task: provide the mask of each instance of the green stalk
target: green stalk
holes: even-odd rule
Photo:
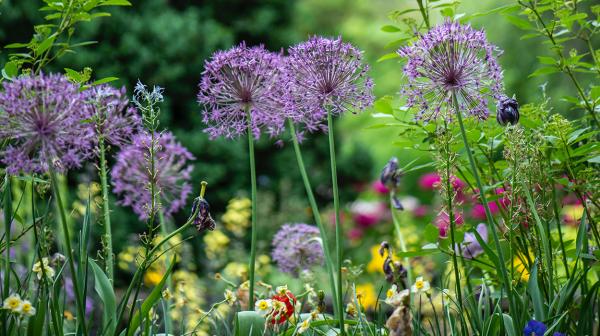
[[[254,307],[254,295],[255,273],[256,246],[257,234],[256,220],[257,218],[257,194],[256,171],[255,163],[254,142],[252,128],[252,122],[250,108],[246,107],[248,141],[250,170],[251,178],[251,245],[249,271],[249,307]]]
[[[400,229],[400,222],[397,217],[396,209],[394,207],[393,200],[393,196],[390,191],[390,212],[391,210],[393,224],[397,235],[401,251],[404,252],[408,252],[406,246],[405,241]],[[412,271],[409,258],[405,256],[404,261],[405,267],[407,271],[407,279],[408,285],[412,284]]]
[[[79,286],[79,282],[77,280],[77,273],[75,268],[73,251],[72,250],[69,230],[66,213],[65,211],[57,182],[56,174],[52,167],[52,162],[48,164],[52,187],[54,193],[55,199],[61,220],[68,261],[72,279],[72,284],[75,292],[77,309],[78,311],[78,323],[81,323],[81,329],[86,336],[88,333],[85,323],[85,311]]]
[[[452,92],[452,98],[461,132],[462,138],[469,161],[472,173],[475,178],[481,200],[484,207],[487,219],[488,229],[492,234],[496,249],[497,249],[500,266],[500,270],[503,278],[503,285],[507,293],[510,307],[511,313],[516,314],[512,295],[511,280],[508,276],[505,265],[505,261],[499,238],[496,229],[496,225],[492,216],[481,180],[469,145],[460,109],[456,95]]]
[[[164,306],[165,333],[168,335],[172,329],[172,325],[171,320],[169,314],[169,305],[167,302]],[[168,231],[167,224],[164,218],[163,212],[160,209],[158,212],[160,225],[161,229],[162,236],[168,236]],[[166,252],[167,248],[165,250],[165,270],[168,270],[170,267],[170,259],[171,261],[170,253]],[[172,292],[171,279],[171,275],[169,274],[166,281],[168,290]]]
[[[330,108],[326,108],[327,110],[328,133],[332,184],[335,215],[335,236],[336,240],[337,262],[338,269],[337,270],[337,290],[338,300],[337,298],[339,317],[339,323],[340,331],[342,336],[345,334],[344,321],[342,273],[343,254],[342,237],[342,230],[340,222],[339,195],[337,178],[336,159],[335,152],[334,133],[332,116]]]
[[[303,160],[299,143],[294,124],[290,119],[288,121],[291,133],[298,166],[301,174],[308,198],[315,222],[319,228],[326,261],[327,272],[328,272],[334,308],[334,316],[338,316],[340,313],[337,301],[338,299],[335,281],[334,270],[334,265],[330,250],[330,247],[328,242],[326,230],[322,223],[320,213],[317,205]]]
[[[12,220],[12,192],[10,175],[6,174],[5,177],[3,201],[5,231],[6,243],[5,247],[6,257],[4,261],[5,268],[4,273],[3,294],[1,298],[6,299],[10,294],[9,288],[10,282],[10,275],[11,271],[10,264],[10,236]],[[3,310],[2,317],[5,334],[8,334],[9,330],[7,323],[9,315],[7,311]]]
[[[106,149],[103,135],[99,137],[99,144],[98,142],[100,157],[100,179],[102,191],[103,207],[103,214],[105,234],[105,267],[108,278],[112,285],[114,281],[114,264],[112,240],[112,234],[109,203],[107,175]]]

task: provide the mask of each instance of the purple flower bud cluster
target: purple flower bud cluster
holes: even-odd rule
[[[272,257],[282,272],[288,273],[297,276],[300,271],[307,270],[315,266],[323,264],[324,258],[323,249],[320,241],[320,237],[318,228],[305,224],[300,223],[296,224],[284,224],[276,234],[273,239],[272,246],[273,244]]]
[[[184,206],[192,188],[189,182],[193,167],[188,162],[194,159],[192,154],[176,140],[172,134],[168,132],[156,133],[153,142],[151,134],[145,133],[140,133],[134,136],[130,144],[123,147],[117,156],[117,161],[111,172],[111,178],[115,193],[120,194],[119,204],[131,207],[141,220],[147,219],[151,213],[151,206],[153,197],[158,197],[155,200],[157,207],[153,210],[157,211],[159,206],[165,216],[169,216]],[[151,174],[150,149],[154,150],[154,162],[155,174]],[[151,182],[155,183],[155,195],[150,189]]]
[[[235,138],[246,133],[248,129],[248,112],[251,120],[250,127],[255,137],[259,137],[262,131],[274,136],[282,132],[286,119],[302,125],[309,131],[326,130],[325,121],[328,108],[333,115],[339,115],[347,111],[362,111],[373,103],[373,82],[367,75],[368,66],[362,63],[362,52],[339,38],[335,39],[313,37],[306,41],[288,49],[289,56],[270,52],[262,47],[247,47],[244,43],[229,50],[216,52],[206,64],[199,86],[198,103],[204,106],[203,121],[207,126],[206,131],[213,139],[220,136],[227,138]]]
[[[72,168],[80,167],[84,161],[92,156],[94,133],[90,123],[86,123],[87,115],[87,107],[77,86],[67,80],[66,76],[55,74],[42,74],[35,76],[22,76],[12,81],[4,81],[0,93],[0,142],[9,141],[1,154],[2,160],[9,174],[30,173],[46,173],[51,164],[55,170],[62,172]]]
[[[489,116],[488,98],[493,97],[496,101],[504,97],[502,81],[503,74],[496,57],[502,53],[498,48],[488,42],[484,30],[476,30],[467,25],[462,25],[458,22],[448,21],[442,24],[433,28],[411,45],[402,48],[397,52],[400,56],[405,57],[407,61],[403,71],[408,80],[407,84],[403,87],[401,93],[407,97],[407,106],[419,109],[415,119],[427,122],[441,118],[451,119],[454,114],[461,112],[484,120]],[[453,94],[457,99],[460,111],[455,111],[452,99]]]
[[[84,99],[88,105],[89,117],[95,125],[97,134],[104,137],[108,144],[120,147],[130,142],[133,135],[139,132],[141,128],[141,119],[136,108],[130,105],[125,87],[118,89],[108,85],[99,85],[90,88],[83,92]]]

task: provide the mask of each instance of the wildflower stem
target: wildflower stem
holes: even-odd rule
[[[114,282],[114,265],[112,241],[112,230],[111,226],[109,202],[108,191],[107,173],[106,150],[104,138],[103,136],[99,136],[98,143],[98,148],[100,156],[100,177],[102,192],[102,200],[105,240],[104,238],[105,248],[105,267],[108,278],[112,285]]]
[[[333,123],[331,109],[327,107],[327,111],[328,133],[332,183],[335,217],[335,236],[336,240],[337,262],[338,269],[337,270],[337,293],[338,297],[337,301],[340,332],[342,336],[345,334],[344,326],[343,305],[342,267],[343,260],[342,231],[340,221],[339,198],[336,164],[335,149]]]
[[[496,230],[496,225],[492,216],[481,180],[468,142],[460,108],[456,95],[452,92],[452,98],[462,137],[462,138],[469,161],[472,173],[476,181],[477,186],[479,190],[479,195],[485,210],[488,225],[488,229],[491,233],[498,253],[499,265],[503,280],[503,285],[507,293],[511,313],[516,314],[516,311],[513,303],[511,283],[511,279],[509,279],[505,265],[504,257],[497,231]]]
[[[168,334],[172,331],[172,325],[169,312],[169,306],[168,304],[164,306],[164,315],[165,333]],[[158,211],[160,227],[161,227],[161,232],[163,236],[168,236],[168,229],[167,224],[164,218],[163,212],[160,210]],[[171,257],[169,252],[168,254],[168,247],[166,247],[164,252],[165,254],[165,270],[168,270],[170,267],[170,263]],[[170,291],[172,290],[171,285],[171,275],[169,274],[166,281],[167,287]]]
[[[392,219],[401,250],[403,252],[407,252],[406,244],[402,233],[400,229],[400,222],[397,217],[398,217],[396,210],[394,206],[393,197],[392,193],[390,191],[390,210],[392,215]],[[405,267],[407,271],[407,283],[410,284],[412,283],[412,269],[410,263],[410,259],[407,257],[405,257],[404,260]]]
[[[293,142],[295,152],[298,165],[304,184],[315,222],[319,228],[325,257],[327,270],[328,272],[334,308],[334,316],[337,316],[342,313],[339,309],[337,301],[338,299],[334,274],[334,265],[330,250],[330,247],[328,242],[326,230],[322,222],[320,212],[313,193],[311,184],[307,174],[294,124],[291,120],[288,120]]]
[[[247,127],[248,139],[249,157],[251,184],[251,245],[249,271],[249,307],[254,307],[254,295],[255,273],[256,246],[257,234],[256,220],[257,220],[257,191],[254,143],[252,125],[252,118],[249,107],[245,108],[247,119]]]
[[[85,325],[85,311],[82,298],[82,293],[79,287],[79,282],[77,279],[77,273],[75,267],[73,250],[72,250],[69,230],[68,226],[66,213],[64,207],[57,182],[57,178],[51,162],[48,163],[48,164],[52,187],[55,199],[61,220],[68,261],[72,279],[72,284],[75,292],[77,311],[78,309],[78,316],[77,320],[85,336],[89,333]]]

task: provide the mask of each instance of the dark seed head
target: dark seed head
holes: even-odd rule
[[[380,176],[380,182],[389,188],[394,188],[399,184],[402,173],[399,169],[398,159],[396,157],[392,157],[384,167]]]
[[[210,207],[209,203],[202,197],[198,197],[194,199],[192,206],[192,216],[195,216],[193,221],[198,231],[203,232],[201,231],[209,230],[211,231],[215,229],[216,224],[212,218],[209,211]]]
[[[502,126],[509,124],[513,125],[518,123],[520,116],[518,108],[519,108],[518,103],[516,99],[512,98],[505,97],[498,102],[497,109],[497,114],[496,118],[498,123]]]

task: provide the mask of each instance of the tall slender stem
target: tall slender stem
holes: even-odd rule
[[[251,115],[249,107],[246,107],[248,141],[251,182],[251,245],[249,271],[249,307],[254,307],[254,295],[255,273],[256,246],[257,234],[256,219],[257,221],[257,194],[256,171],[255,163],[254,144]]]
[[[475,178],[481,200],[485,210],[487,220],[488,228],[492,235],[498,254],[500,269],[503,279],[503,285],[507,293],[510,309],[513,314],[516,314],[512,296],[511,279],[509,279],[505,265],[505,260],[496,229],[496,225],[492,216],[481,180],[468,142],[460,108],[456,95],[453,92],[452,98],[457,117],[461,132],[462,138],[469,161],[472,173]]]
[[[169,335],[172,329],[172,325],[169,312],[170,311],[169,304],[164,304],[164,311],[165,333]],[[162,210],[159,210],[158,213],[159,217],[159,221],[161,229],[161,233],[163,236],[167,236],[169,231]],[[169,270],[170,266],[171,255],[168,251],[168,246],[165,250],[165,270]],[[171,275],[169,274],[166,281],[168,290],[172,292],[171,279]]]
[[[98,145],[100,157],[100,177],[102,193],[102,200],[104,225],[105,261],[105,267],[108,279],[112,284],[114,281],[114,264],[112,240],[112,233],[110,216],[110,212],[108,190],[107,173],[106,150],[104,137],[100,135]]]
[[[344,321],[342,274],[343,253],[342,238],[342,230],[340,222],[339,195],[337,177],[336,159],[335,150],[334,133],[332,116],[330,108],[327,107],[327,111],[328,133],[332,183],[335,217],[335,231],[337,259],[337,287],[339,322],[340,331],[342,336],[345,334]]]
[[[394,206],[393,197],[392,193],[390,193],[390,210],[392,215],[392,219],[396,233],[399,243],[400,248],[402,252],[408,252],[404,238],[400,228],[400,223],[396,210]],[[410,259],[407,257],[405,257],[404,260],[405,267],[407,271],[407,281],[409,285],[412,283],[412,269],[410,263]]]
[[[79,287],[79,282],[77,279],[77,273],[75,267],[73,249],[72,251],[69,229],[66,214],[58,186],[56,175],[52,167],[51,161],[49,164],[49,172],[53,191],[59,214],[61,220],[64,238],[64,242],[66,247],[67,257],[71,275],[72,284],[75,292],[78,315],[77,321],[81,324],[81,329],[86,336],[88,333],[85,323],[85,311],[82,299],[82,293]]]
[[[323,225],[321,218],[320,212],[317,205],[303,160],[296,131],[292,121],[288,120],[293,142],[295,152],[298,165],[304,184],[311,208],[315,222],[319,228],[326,261],[326,265],[328,273],[333,300],[334,310],[334,315],[337,317],[340,313],[337,301],[338,299],[335,281],[333,259],[331,255],[330,248],[325,227]]]

